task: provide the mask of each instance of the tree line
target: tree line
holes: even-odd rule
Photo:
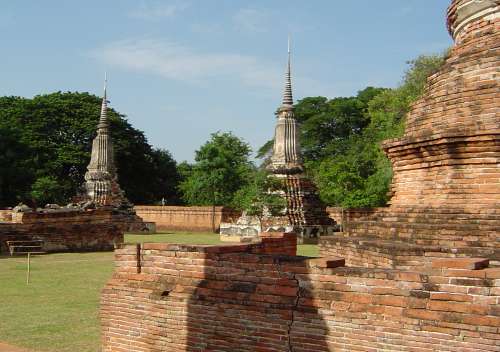
[[[363,207],[380,206],[385,204],[392,174],[391,166],[380,147],[380,141],[402,135],[404,128],[404,117],[410,106],[423,92],[426,78],[437,71],[444,61],[444,55],[419,56],[411,61],[400,85],[395,89],[368,87],[360,91],[356,96],[328,99],[324,97],[309,97],[296,102],[295,113],[301,128],[300,140],[307,172],[317,185],[320,196],[326,204],[347,207]],[[55,93],[36,96],[31,99],[19,97],[0,97],[0,207],[13,206],[20,202],[35,206],[42,206],[47,203],[67,204],[81,189],[99,116],[101,98],[87,93]],[[108,112],[120,185],[134,204],[158,204],[164,199],[167,204],[206,205],[222,205],[248,209],[266,194],[261,189],[269,186],[264,168],[272,150],[273,140],[268,141],[257,152],[260,163],[252,162],[252,151],[248,143],[229,132],[217,132],[196,151],[193,163],[177,163],[168,151],[150,146],[143,132],[136,129],[126,120],[126,116],[110,108]]]

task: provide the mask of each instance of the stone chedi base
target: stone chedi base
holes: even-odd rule
[[[250,242],[254,241],[259,240],[259,234],[263,231],[262,227],[261,222],[257,217],[249,216],[244,213],[243,215],[236,220],[236,222],[230,223],[221,223],[219,232],[221,241],[228,242]]]

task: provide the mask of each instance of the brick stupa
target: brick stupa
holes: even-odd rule
[[[284,188],[283,194],[287,204],[284,216],[270,217],[263,222],[267,229],[297,233],[301,242],[315,242],[322,235],[331,234],[334,229],[335,222],[328,216],[325,205],[320,200],[315,186],[305,173],[301,153],[299,139],[299,126],[295,117],[293,103],[291,75],[290,46],[288,46],[288,61],[286,73],[285,87],[282,102],[276,114],[277,118],[272,156],[267,168],[274,176],[283,182]]]
[[[338,237],[324,243],[330,254],[345,256],[350,264],[368,266],[406,266],[418,256],[438,253],[448,256],[484,256],[496,261],[500,260],[500,89],[498,76],[500,59],[500,13],[498,0],[471,1],[467,0],[454,0],[448,10],[448,29],[455,42],[440,70],[429,78],[423,95],[412,107],[406,119],[405,134],[400,138],[384,141],[383,148],[392,163],[394,173],[391,190],[392,196],[389,207],[369,210],[353,210],[347,213],[344,238]],[[385,258],[383,262],[365,262],[362,257],[375,252]],[[397,252],[408,259],[394,260]]]

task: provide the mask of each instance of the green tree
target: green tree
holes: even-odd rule
[[[24,199],[29,198],[30,186],[35,177],[34,172],[28,163],[29,157],[31,153],[28,146],[21,142],[18,133],[9,128],[0,126],[0,206],[15,205]]]
[[[19,157],[27,175],[21,184],[14,185],[9,194],[0,194],[1,206],[11,206],[13,199],[11,194],[15,194],[16,201],[30,202],[32,187],[36,181],[48,177],[57,180],[59,186],[58,191],[46,196],[47,202],[68,202],[80,188],[90,157],[91,143],[96,131],[96,127],[100,112],[101,98],[87,93],[58,93],[36,96],[31,99],[16,97],[0,97],[0,129],[9,129],[16,137],[18,143],[26,146],[27,151]],[[175,162],[167,152],[155,150],[148,144],[143,132],[134,128],[126,121],[125,116],[120,114],[113,109],[109,109],[108,113],[113,141],[119,181],[127,196],[134,203],[152,203],[166,196],[177,199],[175,181],[169,181],[178,179],[175,168]],[[0,155],[5,154],[6,146],[0,142]]]
[[[55,177],[49,176],[43,176],[35,180],[32,186],[30,194],[35,205],[40,206],[44,206],[49,203],[63,203],[65,200],[63,195],[64,189],[63,187]]]
[[[224,133],[218,132],[211,135],[211,139],[203,145],[196,151],[195,162],[191,167],[183,166],[185,178],[180,184],[179,188],[182,192],[184,201],[191,205],[231,205],[236,192],[242,187],[248,184],[250,175],[253,169],[253,165],[249,160],[251,150],[248,144],[231,133]]]
[[[239,210],[244,211],[250,216],[256,216],[262,224],[263,217],[268,216],[276,216],[282,213],[286,206],[286,202],[283,196],[283,183],[273,176],[264,170],[256,170],[251,176],[250,182],[236,192],[233,198],[232,207]]]
[[[435,73],[440,68],[444,61],[444,56],[440,55],[431,56],[421,56],[415,60],[409,62],[410,67],[406,73],[402,83],[398,88],[382,90],[377,94],[369,94],[363,98],[365,102],[365,114],[369,122],[357,136],[351,137],[343,142],[345,147],[340,154],[331,153],[331,155],[321,159],[314,165],[313,172],[322,198],[326,203],[348,207],[365,207],[382,206],[388,201],[387,196],[392,176],[391,164],[380,147],[381,141],[401,136],[404,131],[405,116],[408,112],[412,103],[423,94],[427,77]],[[358,94],[358,98],[363,95],[366,90]]]

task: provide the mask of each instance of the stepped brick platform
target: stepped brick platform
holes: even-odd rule
[[[322,240],[321,251],[321,256],[326,257],[339,256],[345,258],[347,265],[359,267],[384,268],[391,268],[405,270],[416,270],[430,266],[433,260],[445,258],[477,257],[477,256],[489,258],[496,266],[500,266],[500,248],[482,247],[470,247],[454,248],[436,245],[418,245],[400,241],[388,240],[384,240],[371,237],[345,237],[340,234],[326,237]]]
[[[488,260],[479,258],[436,259],[424,270],[377,269],[345,267],[343,258],[318,259],[290,256],[295,253],[296,238],[294,234],[274,234],[272,238],[266,237],[256,244],[205,246],[162,244],[125,245],[116,251],[116,270],[102,292],[101,311],[103,351],[246,351],[250,352],[307,351],[500,351],[500,268],[488,268]]]
[[[123,230],[133,227],[134,223],[126,222],[131,219],[128,215],[123,219],[112,211],[101,209],[85,211],[79,210],[68,211],[32,212],[12,212],[12,222],[0,223],[0,253],[8,253],[7,241],[43,241],[42,251],[47,252],[92,251],[113,251],[116,245],[123,243]]]

